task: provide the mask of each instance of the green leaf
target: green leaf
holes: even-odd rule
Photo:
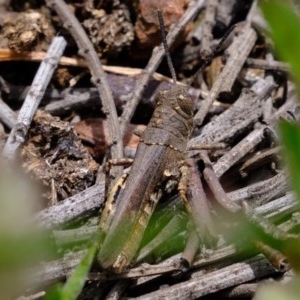
[[[296,12],[294,7],[286,1],[279,0],[275,0],[269,1],[265,0],[259,2],[263,13],[270,26],[271,30],[271,36],[275,44],[276,50],[281,59],[291,64],[291,70],[294,76],[294,78],[298,86],[300,86],[300,61],[299,57],[300,49],[300,21],[299,17]]]
[[[44,298],[46,300],[60,300],[64,299],[62,297],[61,290],[62,292],[62,284],[57,284],[50,288],[49,290]]]
[[[63,287],[61,293],[61,298],[59,299],[68,300],[77,299],[78,296],[82,290],[86,280],[89,271],[93,262],[95,256],[98,249],[98,247],[97,243],[95,243],[89,247],[86,254],[82,260],[76,268],[73,274],[69,277],[67,281]]]
[[[297,195],[298,201],[300,201],[300,129],[299,125],[293,124],[286,121],[281,121],[279,125],[280,132],[283,145],[283,154],[290,172],[292,185]]]

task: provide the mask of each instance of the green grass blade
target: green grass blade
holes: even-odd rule
[[[62,295],[62,284],[56,284],[48,290],[46,296],[45,295],[44,300],[63,300]]]
[[[290,172],[292,185],[297,195],[298,200],[300,201],[300,129],[299,125],[293,124],[286,121],[282,121],[279,125],[281,137],[283,144],[283,154]]]
[[[63,287],[61,291],[61,295],[60,299],[67,300],[77,299],[78,296],[82,290],[86,280],[89,271],[92,265],[95,256],[98,249],[96,242],[95,244],[89,247],[85,256],[76,268],[72,275],[69,277],[67,281]]]
[[[73,300],[77,299],[83,288],[86,281],[87,276],[90,269],[94,260],[98,247],[97,242],[88,248],[86,254],[67,281],[63,286],[60,284],[53,286],[47,293],[44,300]]]

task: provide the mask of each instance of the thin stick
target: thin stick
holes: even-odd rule
[[[7,159],[12,160],[16,155],[17,151],[22,144],[25,140],[28,131],[32,120],[35,113],[38,107],[47,87],[60,58],[61,57],[66,45],[66,40],[62,37],[55,37],[52,42],[48,50],[47,55],[45,59],[41,64],[36,74],[30,89],[23,104],[18,116],[17,121],[10,133],[5,145],[2,153]]]
[[[288,64],[280,61],[274,61],[276,60],[270,61],[268,61],[264,59],[261,59],[247,58],[246,63],[247,66],[249,67],[262,69],[267,70],[272,70],[286,72],[290,69]]]
[[[212,52],[213,30],[214,25],[215,27],[216,21],[216,16],[219,4],[219,0],[211,0],[207,2],[207,4],[204,17],[201,28],[202,28],[202,35],[200,47],[200,53],[201,57],[205,58],[209,56]]]
[[[79,217],[95,211],[95,209],[99,209],[99,206],[103,203],[104,199],[104,183],[103,181],[91,187],[54,205],[41,211],[35,215],[34,220],[40,227],[45,228],[52,228],[63,224],[75,219],[78,219]]]
[[[5,103],[0,94],[0,119],[8,128],[12,129],[14,126],[16,122],[17,118],[17,113],[16,113]]]
[[[162,38],[162,42],[165,50],[165,54],[169,68],[174,83],[175,85],[177,80],[175,70],[172,62],[169,49],[166,38],[166,33],[165,28],[164,21],[161,10],[158,9],[157,11],[160,27]]]
[[[70,10],[65,2],[61,0],[47,0],[46,4],[55,11],[71,34],[76,42],[80,50],[80,54],[85,58],[91,73],[93,82],[97,88],[103,104],[103,111],[106,116],[108,124],[109,134],[108,143],[111,147],[111,154],[112,158],[123,158],[123,144],[115,104],[113,100],[112,93],[107,81],[105,73],[103,70],[102,65],[92,44],[78,20]],[[122,167],[115,167],[112,171],[113,175],[116,176],[122,171]]]
[[[277,270],[281,272],[285,272],[290,268],[289,261],[287,257],[277,250],[274,249],[268,245],[261,241],[257,240],[255,243],[256,248],[262,253]]]
[[[186,271],[191,267],[195,257],[200,245],[200,239],[198,233],[195,231],[197,230],[192,230],[189,234],[186,244],[185,248],[181,256],[181,266],[183,271]]]
[[[194,117],[195,126],[199,127],[204,120],[211,106],[214,101],[218,96],[220,92],[225,91],[230,91],[235,80],[240,71],[243,66],[245,61],[253,47],[255,43],[257,37],[256,33],[251,27],[245,26],[240,35],[236,38],[230,46],[227,51],[231,54],[227,62],[218,78],[215,82],[208,95],[201,105],[200,109]]]
[[[227,32],[226,31],[224,35],[222,38],[215,48],[209,55],[205,60],[199,69],[193,76],[188,79],[187,84],[190,85],[191,85],[198,76],[212,61],[214,57],[215,57],[225,44],[227,45],[228,43],[227,41],[232,39],[232,34],[235,29],[236,29],[237,25],[238,24],[231,26]]]
[[[246,282],[268,276],[277,272],[272,265],[268,263],[262,255],[259,255],[241,262],[231,264],[231,265],[208,272],[199,271],[194,273],[192,278],[190,280],[167,286],[162,289],[160,289],[143,295],[137,298],[141,300],[164,299],[197,299],[203,296]]]

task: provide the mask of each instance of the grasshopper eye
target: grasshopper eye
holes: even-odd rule
[[[181,110],[189,116],[191,116],[193,113],[193,102],[190,96],[185,92],[186,93],[179,93],[177,98],[177,102]]]

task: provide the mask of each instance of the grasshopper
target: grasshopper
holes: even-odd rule
[[[173,179],[172,187],[176,184],[181,194],[184,195],[187,178],[187,166],[185,162],[185,153],[188,141],[193,125],[193,102],[185,89],[181,87],[173,87],[172,89],[159,92],[155,110],[147,128],[143,133],[137,149],[136,155],[124,187],[120,191],[116,201],[118,206],[106,237],[98,255],[98,261],[103,268],[107,268],[111,267],[115,270],[121,271],[130,263],[136,252],[149,219],[162,193],[162,183],[168,179]]]
[[[116,200],[117,205],[115,213],[109,225],[105,224],[106,220],[100,220],[101,228],[108,231],[97,257],[101,267],[105,269],[111,269],[116,272],[120,272],[130,264],[136,253],[149,220],[162,194],[165,183],[169,190],[177,187],[184,200],[186,200],[185,194],[188,169],[185,158],[187,145],[193,126],[193,118],[194,104],[186,88],[175,85],[169,90],[164,90],[159,92],[156,98],[156,106],[152,117],[146,129],[142,134],[132,166],[126,182],[122,185]],[[175,71],[171,64],[164,31],[162,30],[165,50],[174,82],[176,83]],[[163,20],[159,14],[160,25],[163,29]]]
[[[170,191],[177,188],[188,210],[190,210],[186,195],[188,176],[188,165],[186,161],[187,144],[193,128],[193,118],[194,104],[185,87],[176,85],[176,76],[171,60],[166,40],[162,15],[158,10],[158,14],[165,52],[174,83],[173,87],[169,90],[160,91],[156,98],[156,107],[147,128],[143,133],[128,177],[125,182],[125,175],[120,179],[121,187],[115,185],[108,197],[108,203],[116,201],[117,205],[114,214],[109,216],[109,204],[104,208],[100,222],[100,228],[106,235],[97,257],[101,267],[105,269],[111,269],[116,272],[121,272],[131,263],[137,251],[149,220],[164,190]],[[202,65],[195,76],[205,68],[212,60],[235,27],[232,26]],[[120,190],[118,196],[114,199],[116,190]]]

